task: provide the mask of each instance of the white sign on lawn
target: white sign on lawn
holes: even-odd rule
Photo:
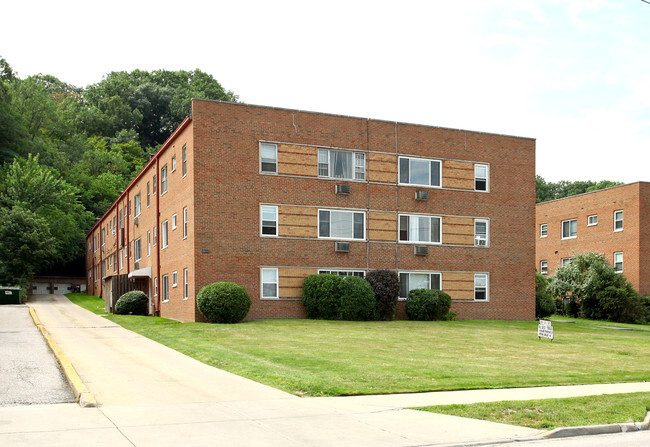
[[[552,327],[552,322],[547,320],[539,320],[538,331],[538,337],[541,338],[548,338],[552,340],[553,340],[554,336],[553,325]]]

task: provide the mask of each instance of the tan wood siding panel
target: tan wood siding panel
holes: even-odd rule
[[[474,300],[474,294],[473,290],[471,291],[451,291],[447,290],[446,293],[448,293],[453,300]]]
[[[278,145],[278,146],[278,173],[285,175],[297,175],[317,177],[317,148],[291,145]]]
[[[474,244],[474,222],[472,218],[456,217],[443,217],[443,238],[442,240],[443,244],[449,244],[472,245]]]
[[[466,272],[445,272],[442,276],[442,289],[451,296],[452,299],[457,300],[474,300],[474,274]]]
[[[468,272],[443,272],[443,289],[445,281],[456,281],[471,282],[473,285],[474,277],[474,273]]]
[[[469,235],[444,235],[442,241],[444,246],[445,244],[456,245],[465,245],[470,246],[474,245],[474,237]]]
[[[302,298],[302,287],[304,278],[312,274],[316,274],[318,269],[308,268],[279,268],[279,294],[280,298]]]
[[[279,232],[279,236],[294,237],[308,237],[313,238],[317,237],[317,209],[313,208],[286,206],[278,206]]]
[[[367,153],[368,161],[368,177],[369,181],[373,181],[391,183],[395,183],[397,175],[397,159],[396,155],[372,153]]]
[[[373,241],[392,242],[396,242],[396,233],[393,231],[371,230],[370,229],[368,234],[369,240]]]
[[[448,188],[468,190],[474,190],[474,179],[464,179],[450,178],[445,176],[443,179],[443,187]]]
[[[443,187],[448,188],[452,188],[472,190],[474,189],[474,164],[470,162],[464,162],[445,160],[443,163]]]
[[[376,212],[369,212],[368,217],[369,239],[377,241],[396,241],[397,221],[396,214],[392,213]]]

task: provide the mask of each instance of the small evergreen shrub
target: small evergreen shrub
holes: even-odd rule
[[[566,315],[566,313],[564,309],[563,299],[558,297],[559,298],[555,298],[556,313],[559,315]]]
[[[599,292],[598,297],[607,319],[617,322],[628,323],[645,324],[648,319],[648,315],[647,311],[638,295],[628,283],[625,287],[617,288],[619,287],[610,286]]]
[[[247,314],[251,306],[251,300],[249,295],[245,288],[238,284],[230,282],[217,282],[207,285],[200,290],[196,297],[198,309],[210,323],[226,323],[230,324],[239,322],[243,320]]]
[[[378,319],[389,321],[394,319],[395,313],[397,306],[400,287],[399,278],[395,271],[384,269],[370,271],[366,277],[366,279],[372,288],[376,298],[378,315]]]
[[[302,300],[305,307],[308,318],[315,319],[329,319],[331,320],[340,319],[341,299],[340,285],[343,280],[343,276],[328,274],[314,274],[306,277],[303,282],[303,295]]]
[[[368,281],[362,278],[354,276],[348,276],[343,278],[339,286],[341,307],[340,312],[340,317],[342,320],[355,321],[364,321],[375,320],[377,317],[377,301],[372,288]]]
[[[448,314],[451,306],[451,297],[446,293],[440,290],[420,289],[412,289],[409,293],[408,299],[406,303],[406,312],[410,320],[428,321],[437,320],[444,320]]]
[[[566,308],[566,316],[572,317],[573,318],[577,318],[579,314],[580,310],[580,305],[577,301],[575,297],[571,297]]]
[[[124,293],[118,300],[115,305],[115,313],[121,315],[148,315],[148,306],[149,302],[148,297],[144,292],[137,290]]]
[[[548,282],[547,278],[539,273],[536,273],[536,317],[540,319],[553,315],[556,311],[556,304],[551,298],[547,290]]]

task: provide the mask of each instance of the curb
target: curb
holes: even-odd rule
[[[85,385],[80,378],[70,361],[50,335],[40,321],[33,307],[29,305],[29,312],[35,324],[42,334],[63,370],[78,403],[82,407],[96,407],[97,403],[93,394],[89,392]]]
[[[622,433],[649,430],[650,420],[650,411],[648,411],[643,422],[637,422],[613,424],[586,426],[558,428],[553,430],[543,435],[542,438],[560,438],[578,436]]]

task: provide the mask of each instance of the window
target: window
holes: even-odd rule
[[[262,298],[278,298],[278,268],[261,268]]]
[[[155,195],[156,195],[157,191],[157,177],[155,174],[153,177],[153,185],[152,194]]]
[[[614,212],[614,231],[622,231],[623,229],[623,210],[619,210]]]
[[[177,284],[178,276],[176,271],[175,270],[172,274],[172,287],[177,287]]]
[[[474,166],[475,184],[475,191],[488,191],[488,165],[477,164]]]
[[[418,289],[424,289],[441,290],[441,273],[431,273],[427,272],[421,273],[416,273],[402,272],[399,274],[400,282],[400,291],[399,298],[404,299],[408,298],[408,294],[411,290]]]
[[[118,255],[116,252],[113,256],[113,264],[114,272],[117,272],[118,262]]]
[[[614,255],[614,269],[616,273],[622,273],[623,271],[623,252],[615,252]]]
[[[540,273],[543,274],[548,274],[548,263],[546,260],[542,260],[541,262],[540,260]]]
[[[184,269],[184,275],[183,273],[184,279],[184,287],[183,298],[184,300],[188,299],[189,295],[189,278],[188,269]]]
[[[441,243],[442,232],[441,217],[410,215],[399,215],[399,240],[405,242],[420,242],[437,244]]]
[[[153,245],[156,246],[157,244],[157,227],[154,227],[153,232]]]
[[[124,214],[123,209],[120,209],[119,212],[119,222],[120,222],[119,226],[121,229],[124,228]]]
[[[562,239],[566,239],[573,238],[577,237],[577,219],[568,220],[562,221]]]
[[[318,176],[322,177],[353,180],[365,180],[365,154],[361,152],[344,151],[327,149],[318,149]]]
[[[266,173],[270,173],[277,174],[277,145],[268,143],[260,143],[260,168],[261,172]]]
[[[365,239],[365,213],[361,212],[330,210],[319,210],[318,218],[319,238],[352,239]]]
[[[171,172],[174,172],[176,169],[176,156],[174,155],[171,160]]]
[[[569,258],[562,258],[561,261],[561,267],[565,267],[566,266],[571,262],[572,258],[571,257]]]
[[[168,221],[166,220],[161,223],[161,248],[163,249],[167,247],[168,245]]]
[[[164,302],[168,302],[169,300],[169,282],[168,275],[163,275],[162,278],[162,301]]]
[[[93,236],[93,239],[94,251],[97,251],[98,246],[97,239],[97,235]]]
[[[277,206],[261,206],[261,236],[278,236],[278,210]]]
[[[139,192],[135,197],[134,200],[135,213],[135,217],[138,217],[141,213],[141,196]]]
[[[187,173],[187,150],[186,146],[183,146],[182,151],[182,176],[185,177]]]
[[[488,275],[483,273],[477,274],[474,275],[474,297],[475,301],[488,301]]]
[[[548,237],[547,236],[547,229],[548,225],[546,224],[541,224],[540,227],[540,238]]]
[[[172,216],[172,230],[175,230],[177,227],[177,215],[175,214],[173,215]]]
[[[101,243],[102,247],[105,246],[106,232],[105,228],[102,228],[101,233]]]
[[[158,277],[154,278],[154,296],[158,296]]]
[[[475,246],[487,246],[489,239],[489,221],[484,219],[475,219],[474,223],[475,225]]]
[[[189,209],[185,208],[183,210],[183,238],[187,238],[188,234],[188,210]]]
[[[160,184],[161,192],[161,196],[165,194],[167,191],[167,165],[164,165],[161,169],[161,186]]]
[[[365,277],[365,271],[345,270],[318,270],[318,274],[332,274],[342,276],[355,276],[363,278]]]
[[[399,157],[399,183],[403,184],[422,185],[424,186],[441,187],[441,162],[437,160],[432,160],[413,158]]]
[[[120,249],[119,254],[119,269],[122,270],[123,266],[123,261],[124,257],[123,255],[123,251],[124,250]]]
[[[146,255],[150,256],[151,254],[151,232],[149,231],[147,231],[147,248],[148,254]]]
[[[598,215],[590,215],[592,216],[588,216],[588,226],[593,226],[598,224]]]
[[[141,238],[139,238],[135,240],[134,247],[135,261],[139,261],[141,258]]]
[[[147,182],[146,191],[146,199],[147,207],[150,207],[150,182]]]

